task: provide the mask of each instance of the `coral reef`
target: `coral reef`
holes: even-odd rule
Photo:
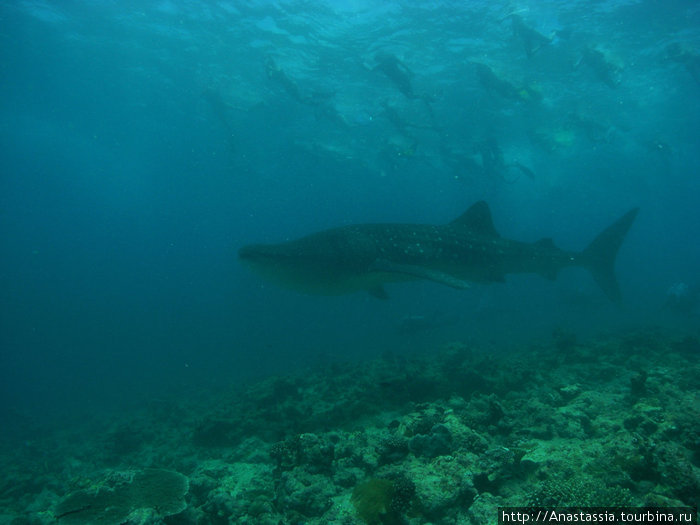
[[[480,524],[494,521],[498,505],[694,505],[700,490],[700,409],[697,404],[700,361],[696,338],[644,332],[583,342],[567,332],[556,332],[551,343],[502,351],[453,343],[429,354],[397,357],[391,354],[369,362],[340,365],[295,376],[270,378],[226,394],[213,394],[170,406],[147,406],[141,412],[107,419],[99,429],[78,426],[0,447],[0,464],[5,476],[0,482],[0,522],[16,525],[141,524],[202,525],[255,524]]]

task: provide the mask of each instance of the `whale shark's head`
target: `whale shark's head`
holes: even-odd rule
[[[303,260],[309,257],[304,257],[290,249],[289,242],[280,244],[255,244],[242,247],[239,251],[239,259],[247,266],[267,280],[274,282],[279,285],[290,288],[305,291],[309,284],[315,281],[318,270]]]
[[[376,273],[368,270],[375,258],[371,250],[356,238],[351,239],[351,230],[343,228],[317,233],[297,240],[276,244],[255,244],[242,247],[239,251],[239,258],[242,262],[264,278],[281,286],[306,293],[325,295],[338,295],[376,287],[382,280]]]

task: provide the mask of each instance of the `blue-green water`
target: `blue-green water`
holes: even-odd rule
[[[693,1],[458,2],[282,1],[157,1],[149,2],[8,0],[0,6],[0,430],[8,440],[30,441],[34,428],[138,409],[154,402],[184,402],[279,373],[391,355],[428,354],[451,340],[503,350],[550,340],[554,330],[581,337],[663,327],[679,337],[698,334],[700,303],[700,7]],[[617,256],[616,271],[624,299],[621,308],[609,302],[584,269],[565,269],[554,282],[537,275],[510,275],[505,283],[479,284],[460,291],[427,281],[389,285],[387,302],[363,293],[335,297],[307,296],[275,287],[246,270],[238,261],[237,249],[246,244],[279,242],[336,226],[367,222],[448,223],[479,199],[489,202],[497,231],[504,237],[531,242],[547,236],[565,250],[582,250],[601,230],[631,207],[641,210]]]

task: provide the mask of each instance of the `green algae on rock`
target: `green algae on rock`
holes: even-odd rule
[[[137,523],[147,520],[147,516],[152,514],[162,517],[180,513],[186,508],[185,496],[190,486],[186,477],[176,472],[159,469],[144,469],[139,471],[113,472],[99,485],[91,489],[81,489],[71,493],[54,508],[54,516],[61,525],[118,525],[128,521]],[[136,514],[144,514],[144,519],[134,519]]]
[[[393,479],[373,478],[357,486],[353,491],[351,500],[359,517],[369,525],[388,525],[401,523],[402,514],[410,506],[415,490],[415,485],[404,476],[393,476]]]

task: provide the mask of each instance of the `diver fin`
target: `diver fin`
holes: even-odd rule
[[[609,299],[616,303],[621,303],[621,295],[614,271],[615,258],[620,247],[639,210],[637,207],[628,212],[599,234],[580,255],[582,264],[590,271],[594,279]]]
[[[394,273],[409,275],[417,278],[429,280],[454,288],[463,289],[469,288],[470,284],[466,281],[457,278],[446,273],[415,265],[408,265],[392,263],[391,261],[381,259],[376,261],[372,268],[373,270]]]
[[[463,227],[468,229],[477,234],[496,238],[500,237],[493,224],[490,210],[486,201],[479,201],[474,204],[458,218],[450,222],[450,225]]]
[[[532,180],[535,180],[535,175],[533,171],[529,168],[518,161],[515,161],[509,165],[518,169],[525,175]]]

